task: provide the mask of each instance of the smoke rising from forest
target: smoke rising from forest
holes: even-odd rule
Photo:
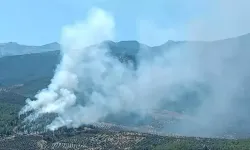
[[[190,120],[183,120],[175,126],[170,128],[166,127],[164,130],[174,130],[182,133],[186,135],[202,135],[209,136],[219,132],[223,129],[226,124],[236,123],[240,120],[248,121],[249,110],[245,107],[247,103],[247,96],[246,92],[247,88],[246,81],[250,74],[248,70],[248,58],[250,52],[243,49],[239,50],[238,46],[239,42],[235,41],[230,43],[232,45],[215,44],[211,42],[184,42],[172,48],[162,47],[158,54],[149,48],[142,46],[137,56],[138,62],[138,66],[136,70],[129,64],[122,63],[116,58],[108,54],[109,48],[104,41],[113,40],[115,37],[115,18],[109,13],[99,8],[95,8],[90,11],[88,16],[84,21],[64,27],[62,31],[61,42],[61,54],[62,58],[48,87],[38,92],[35,96],[36,100],[27,99],[27,103],[19,114],[31,113],[25,121],[32,121],[47,113],[54,113],[58,115],[47,127],[51,130],[55,130],[62,126],[73,127],[79,127],[80,125],[98,122],[103,120],[111,114],[118,114],[124,112],[137,114],[142,118],[148,115],[152,115],[155,110],[160,110],[169,109],[169,105],[174,103],[173,111],[182,110],[190,116],[194,122],[190,122]],[[105,46],[98,46],[101,42]],[[196,129],[201,127],[201,131]]]

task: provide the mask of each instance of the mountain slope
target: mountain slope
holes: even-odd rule
[[[8,56],[0,58],[0,82],[4,85],[19,84],[32,80],[45,77],[52,77],[53,74],[57,64],[59,63],[60,59],[59,51],[54,51],[50,52],[47,52],[34,54],[30,54],[14,56]]]

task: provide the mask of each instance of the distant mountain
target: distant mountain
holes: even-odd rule
[[[0,43],[0,57],[6,56],[19,55],[34,53],[39,53],[43,52],[59,50],[60,48],[60,47],[59,43],[53,42],[55,43],[50,43],[45,45],[39,46],[33,46],[21,45],[15,42],[11,42],[7,43]]]
[[[39,79],[48,81],[53,76],[56,66],[60,61],[60,50],[52,51],[54,49],[59,49],[59,43],[52,43],[41,46],[28,46],[19,45],[16,43],[8,43],[0,46],[0,48],[4,47],[10,49],[14,51],[18,51],[17,48],[22,53],[29,52],[34,54],[29,54],[13,56],[7,56],[0,58],[0,85],[6,85],[21,84],[32,81],[35,81],[37,86]],[[140,50],[148,49],[150,52],[149,58],[153,55],[160,55],[164,51],[175,49],[175,48],[185,50],[196,48],[200,50],[210,50],[219,51],[223,50],[227,51],[234,50],[246,51],[250,50],[250,34],[246,34],[241,36],[227,39],[209,42],[199,41],[168,41],[161,45],[153,47],[148,46],[140,43],[136,41],[125,41],[117,42],[109,41],[105,41],[100,44],[109,48],[112,55],[115,56],[122,62],[132,61],[136,69],[138,64],[137,55]],[[209,64],[212,60],[207,60]]]

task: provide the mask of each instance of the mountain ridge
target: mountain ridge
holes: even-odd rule
[[[22,55],[36,53],[41,53],[51,51],[55,51],[60,50],[60,44],[57,42],[53,42],[37,46],[31,45],[20,44],[16,42],[9,42],[5,43],[0,43],[0,58],[2,57],[9,56]],[[146,48],[159,49],[162,47],[171,47],[177,44],[194,43],[207,43],[205,44],[217,42],[229,41],[237,39],[244,39],[249,38],[250,40],[250,32],[246,34],[240,35],[235,37],[231,37],[224,39],[215,40],[211,41],[198,41],[186,40],[180,41],[168,40],[164,43],[156,46],[150,46],[146,44],[144,44],[136,40],[124,40],[116,42],[108,40],[101,43],[99,44],[105,44],[109,46],[110,47],[114,46],[123,47],[125,46],[128,50],[129,48],[127,44],[128,44],[133,47],[141,47]]]
[[[21,55],[34,53],[38,53],[50,51],[59,50],[60,48],[60,44],[56,42],[54,42],[39,46],[35,46],[25,45],[19,44],[15,42],[9,42],[7,43],[1,43],[0,46],[0,58],[6,56]]]
[[[40,78],[51,77],[53,76],[55,68],[60,61],[60,57],[61,57],[59,49],[52,49],[59,44],[55,42],[51,43],[40,46],[43,47],[49,47],[50,51],[42,50],[42,52],[38,53],[19,54],[0,57],[0,84],[4,85],[21,84],[29,80],[35,80]],[[235,37],[222,40],[206,42],[198,41],[194,42],[186,41],[168,41],[158,46],[151,47],[133,40],[129,41],[121,41],[117,42],[111,41],[105,41],[101,44],[108,47],[113,55],[117,57],[120,61],[125,62],[129,60],[133,61],[135,68],[137,64],[137,55],[141,50],[148,49],[150,52],[149,58],[155,55],[161,55],[164,51],[171,50],[175,48],[186,50],[190,49],[195,48],[203,50],[211,50],[209,49],[219,50],[223,49],[225,50],[239,49],[246,50],[250,49],[250,34],[246,34],[238,37]],[[12,45],[19,45],[16,43],[9,43]]]

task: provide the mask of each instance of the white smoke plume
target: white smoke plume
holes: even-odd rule
[[[90,13],[85,22],[65,27],[62,34],[62,59],[56,70],[50,85],[38,93],[35,101],[27,100],[27,105],[21,110],[20,114],[32,112],[25,120],[34,120],[42,115],[46,113],[55,113],[59,115],[47,128],[54,130],[62,126],[77,127],[85,123],[92,123],[97,122],[111,113],[118,113],[122,111],[135,112],[142,115],[150,112],[159,106],[161,101],[168,95],[168,97],[173,97],[171,89],[173,85],[187,83],[192,80],[198,80],[194,70],[182,64],[185,59],[190,59],[190,64],[193,60],[188,57],[181,57],[187,55],[177,50],[173,53],[169,53],[160,57],[151,58],[151,60],[142,57],[139,68],[135,71],[129,67],[119,62],[118,60],[107,55],[107,48],[102,48],[93,45],[104,42],[106,40],[111,40],[114,36],[114,28],[115,26],[113,18],[106,12],[100,9],[93,9]],[[140,54],[147,55],[146,50]],[[171,68],[174,64],[175,68]]]
[[[160,49],[154,48],[141,47],[138,57],[138,67],[135,71],[130,66],[120,63],[118,59],[113,57],[108,54],[109,50],[105,45],[96,46],[104,41],[113,40],[115,36],[115,20],[109,13],[97,8],[90,10],[87,20],[63,28],[61,44],[61,51],[62,59],[56,70],[50,85],[36,94],[34,101],[28,99],[25,107],[21,110],[20,114],[31,113],[26,119],[31,121],[47,113],[55,113],[59,116],[47,127],[51,130],[55,130],[63,126],[74,127],[78,127],[83,124],[94,123],[102,120],[110,114],[117,114],[121,112],[134,112],[143,116],[151,113],[158,109],[164,108],[170,102],[177,101],[184,102],[180,99],[187,99],[187,97],[179,98],[183,93],[191,91],[201,95],[197,98],[202,102],[192,114],[198,125],[184,121],[174,128],[179,131],[187,135],[211,135],[215,132],[222,129],[225,123],[233,122],[236,120],[229,116],[240,116],[244,121],[247,117],[247,113],[243,111],[241,112],[233,107],[236,104],[240,107],[245,105],[237,104],[238,97],[246,95],[241,89],[246,77],[250,75],[247,65],[249,53],[244,47],[238,47],[239,42],[234,40],[224,43],[223,41],[215,43],[211,42],[198,42],[180,43],[175,47],[169,48],[168,43]],[[181,105],[194,105],[192,99]],[[208,89],[203,96],[203,91],[199,87],[200,85]],[[198,127],[206,130],[197,130]],[[219,116],[223,116],[223,121]],[[216,123],[215,126],[210,123]],[[196,131],[201,133],[194,133]]]
[[[75,23],[77,24],[64,27],[62,31],[61,48],[62,59],[55,72],[55,74],[48,88],[41,91],[35,96],[37,100],[35,101],[27,100],[27,104],[20,113],[21,114],[34,110],[34,113],[27,118],[32,120],[36,118],[45,113],[58,113],[59,116],[49,127],[51,130],[60,126],[66,125],[76,118],[77,122],[85,119],[78,118],[81,116],[74,116],[78,114],[72,114],[72,111],[77,111],[77,113],[82,113],[76,110],[81,108],[76,105],[77,96],[76,98],[75,92],[77,91],[79,82],[79,73],[82,66],[81,65],[82,61],[88,61],[87,58],[94,63],[95,60],[90,60],[94,58],[96,54],[101,55],[100,50],[95,48],[91,48],[87,49],[89,46],[103,42],[105,40],[112,40],[114,35],[114,21],[111,15],[104,11],[97,8],[95,8],[90,11],[87,19],[83,22]],[[70,120],[67,121],[64,115],[65,114],[72,115],[73,118],[66,118]],[[85,117],[88,114],[84,114]]]

